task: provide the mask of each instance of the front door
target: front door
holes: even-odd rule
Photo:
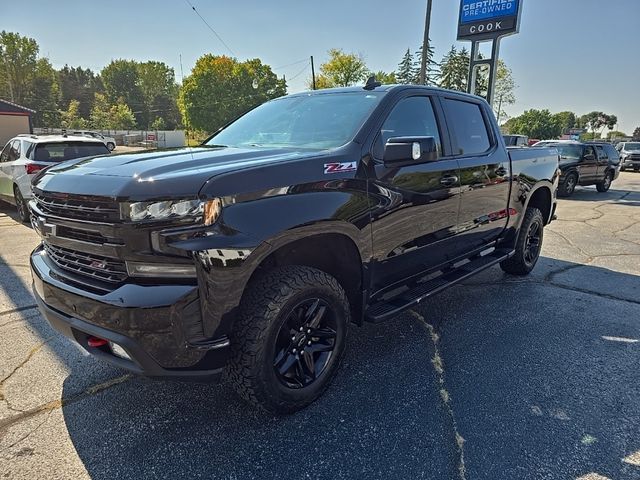
[[[462,100],[458,98],[444,98],[443,105],[448,123],[452,131],[452,143],[460,166],[461,204],[458,222],[459,226],[458,244],[460,249],[467,253],[484,246],[497,239],[507,224],[508,216],[507,209],[510,191],[510,160],[508,154],[498,141],[498,136],[493,130],[487,113],[480,103],[473,100]]]
[[[13,183],[12,176],[13,174],[12,169],[15,161],[19,156],[19,147],[20,143],[19,140],[14,140],[6,144],[0,155],[0,195],[6,198],[13,197]]]
[[[388,115],[376,137],[371,153],[376,161],[375,178],[369,180],[369,193],[372,204],[372,240],[375,263],[372,278],[372,293],[444,262],[453,248],[452,240],[456,230],[459,204],[459,179],[458,164],[455,159],[442,157],[442,127],[436,119],[437,99],[423,95],[401,98]],[[385,143],[392,137],[430,136],[435,138],[439,154],[439,160],[412,165],[389,168],[382,163]]]

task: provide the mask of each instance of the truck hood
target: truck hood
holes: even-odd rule
[[[317,156],[319,152],[300,151],[287,149],[231,148],[197,147],[100,156],[61,163],[48,169],[34,180],[34,187],[43,190],[73,194],[105,196],[114,198],[194,196],[209,178],[225,173],[271,164],[301,160]]]

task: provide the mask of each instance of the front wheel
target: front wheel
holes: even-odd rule
[[[529,274],[535,266],[539,258],[543,242],[544,228],[544,220],[541,211],[536,208],[528,208],[524,216],[516,244],[515,254],[510,258],[500,263],[502,270],[507,273],[520,276]]]
[[[246,400],[270,412],[281,414],[292,413],[305,407],[318,398],[329,385],[337,370],[344,351],[350,315],[349,304],[344,290],[332,276],[314,268],[299,266],[287,266],[271,271],[250,285],[244,297],[231,335],[232,351],[227,373],[239,394]]]
[[[16,185],[14,185],[14,197],[16,205],[18,216],[21,222],[25,223],[29,222],[30,216],[28,205],[20,191],[19,187]]]
[[[611,185],[613,178],[613,174],[609,171],[605,176],[604,180],[603,181],[596,184],[597,191],[603,193],[608,191]]]
[[[110,150],[108,151],[113,151],[115,148],[115,144],[111,142],[109,142],[108,144],[107,142],[107,148]]]

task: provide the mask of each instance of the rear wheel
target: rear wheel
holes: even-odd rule
[[[596,184],[597,191],[603,193],[608,191],[611,185],[613,179],[613,175],[611,172],[607,172],[603,181]]]
[[[29,223],[30,215],[27,203],[22,195],[18,186],[14,184],[14,197],[16,205],[17,212],[20,220],[24,223]]]
[[[562,184],[559,189],[559,195],[566,197],[571,196],[574,192],[578,182],[577,174],[573,173],[569,173]]]
[[[527,275],[533,270],[539,258],[543,242],[544,228],[544,222],[542,214],[540,210],[536,208],[527,208],[520,230],[517,242],[514,256],[500,263],[500,265],[503,271],[510,274],[517,275]]]
[[[232,355],[227,372],[237,391],[244,399],[271,412],[280,414],[292,413],[305,407],[318,398],[329,385],[338,368],[344,350],[350,315],[349,305],[345,292],[333,277],[317,269],[299,266],[287,266],[272,271],[253,283],[244,298],[231,336]]]

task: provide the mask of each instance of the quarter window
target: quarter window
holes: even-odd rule
[[[479,104],[451,99],[445,99],[445,107],[448,119],[455,130],[455,135],[460,154],[467,156],[481,154],[489,150],[491,145],[489,133]]]
[[[374,157],[379,159],[383,157],[384,147],[390,138],[399,137],[433,137],[436,143],[438,154],[442,153],[440,135],[435,115],[431,101],[429,97],[418,96],[401,99],[395,106],[385,121],[377,138],[374,148]]]

